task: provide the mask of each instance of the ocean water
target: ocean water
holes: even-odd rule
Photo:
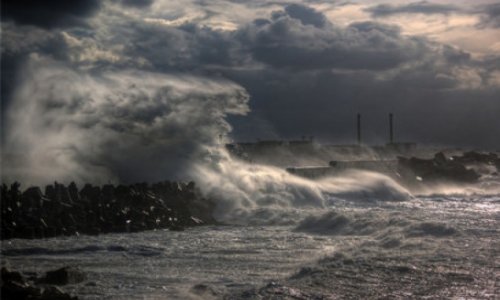
[[[274,222],[262,222],[271,212],[266,209],[254,210],[255,220],[242,225],[208,226],[193,228],[180,232],[164,230],[125,234],[111,234],[96,236],[78,236],[36,240],[16,239],[2,242],[2,263],[27,274],[49,270],[68,265],[80,267],[87,275],[87,280],[80,284],[64,286],[64,289],[84,299],[261,299],[270,293],[279,299],[333,299],[388,298],[397,299],[418,298],[500,299],[500,194],[456,193],[416,195],[403,201],[388,201],[378,200],[362,201],[358,198],[331,195],[324,207],[280,208],[281,223],[276,221],[276,213],[272,212]]]

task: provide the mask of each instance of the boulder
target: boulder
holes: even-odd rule
[[[43,289],[42,293],[40,297],[35,299],[46,300],[76,300],[77,298],[78,297],[74,297],[67,293],[61,290],[59,287],[55,286],[50,286],[48,287]]]
[[[31,207],[41,207],[43,203],[42,199],[44,198],[40,188],[38,187],[29,187],[22,195],[23,203],[30,206]]]
[[[190,292],[198,296],[203,299],[214,299],[218,298],[219,294],[219,292],[214,288],[208,285],[204,284],[196,284],[198,285],[194,285],[191,289]]]
[[[26,283],[22,283],[15,281],[6,282],[4,281],[1,288],[1,299],[6,300],[30,299],[40,299],[42,291],[41,289],[30,285]],[[43,298],[46,299],[53,299],[51,298]]]
[[[23,276],[19,272],[11,271],[8,268],[4,267],[1,270],[2,285],[1,286],[1,299],[37,299],[41,294],[40,289],[33,287],[28,284]]]
[[[464,164],[475,164],[479,163],[486,164],[495,164],[498,160],[499,158],[497,154],[493,153],[481,153],[473,151],[468,151],[470,152],[466,152],[461,156],[455,156],[454,155],[453,160]]]
[[[441,152],[434,154],[434,162],[440,165],[444,165],[449,162],[448,161],[445,155]]]
[[[474,183],[479,179],[480,175],[476,172],[474,170],[468,169],[460,162],[454,159],[453,160],[447,159],[443,153],[437,153],[433,159],[422,159],[413,157],[409,158],[402,157],[398,157],[398,169],[400,174],[404,174],[407,180],[415,180],[417,177],[426,182],[434,182],[438,181]]]
[[[7,268],[2,266],[1,273],[2,282],[6,283],[7,282],[12,282],[14,281],[23,284],[25,283],[25,281],[23,277],[19,272],[11,271]]]
[[[46,272],[45,276],[36,281],[38,282],[36,283],[47,284],[62,285],[79,283],[85,280],[86,278],[85,274],[79,269],[74,267],[67,266],[56,270]]]

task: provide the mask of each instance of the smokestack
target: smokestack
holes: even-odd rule
[[[358,113],[357,116],[357,139],[358,145],[361,145],[361,114]]]
[[[393,136],[394,138],[393,125],[393,115],[391,112],[389,115],[389,140],[390,144],[392,144],[394,143]]]

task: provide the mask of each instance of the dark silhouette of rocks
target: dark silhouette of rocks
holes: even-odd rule
[[[463,164],[484,164],[496,166],[497,170],[500,170],[500,159],[496,153],[486,153],[488,154],[472,151],[468,151],[470,152],[466,152],[461,156],[453,156],[452,159],[457,162],[459,162]]]
[[[23,192],[20,189],[20,184],[16,182],[9,187],[3,183],[1,189],[1,239],[20,238],[48,238],[63,235],[86,234],[93,235],[102,233],[119,232],[132,232],[164,228],[181,231],[184,227],[215,223],[212,213],[215,206],[213,202],[202,197],[194,182],[187,183],[166,181],[154,184],[141,183],[132,185],[120,185],[116,186],[109,184],[101,187],[87,184],[79,191],[74,182],[67,187],[56,182],[52,185],[46,185],[44,194],[39,187],[30,187]]]
[[[417,180],[427,182],[455,182],[472,183],[476,182],[481,177],[477,172],[471,169],[467,169],[464,164],[455,158],[451,159],[447,158],[442,152],[436,153],[433,159],[422,159],[414,157],[408,158],[402,157],[398,157],[398,171],[405,180],[409,182]]]
[[[67,267],[69,266],[55,270],[46,272],[45,276],[36,281],[37,283],[48,284],[59,285],[74,284],[79,283],[85,280],[86,278],[85,274],[79,269],[74,267]]]
[[[28,299],[37,300],[76,300],[77,298],[65,292],[56,286],[44,284],[40,285],[30,282],[26,279],[18,272],[11,271],[5,267],[2,267],[1,272],[2,281],[1,288],[1,299],[10,300]],[[65,267],[59,270],[47,272],[46,277],[49,273],[56,272],[60,275],[62,269],[69,269],[76,270],[73,268]],[[84,276],[82,272],[80,276]]]

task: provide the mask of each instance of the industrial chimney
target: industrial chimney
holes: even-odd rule
[[[394,139],[393,124],[393,114],[391,113],[389,113],[389,143],[392,144],[394,143],[393,137]]]
[[[361,114],[358,113],[357,116],[357,139],[358,145],[361,145]]]

